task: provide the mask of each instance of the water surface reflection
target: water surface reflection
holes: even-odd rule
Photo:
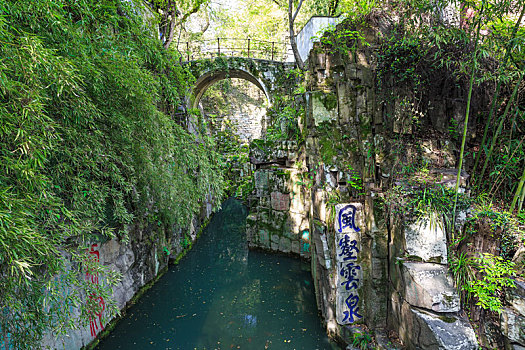
[[[189,254],[176,266],[170,267],[168,273],[142,297],[138,303],[128,310],[128,314],[117,326],[108,338],[99,344],[98,349],[306,349],[333,349],[321,326],[318,318],[309,265],[296,259],[248,250],[245,239],[245,228],[246,210],[238,201],[228,200],[221,211],[214,216],[210,224]]]

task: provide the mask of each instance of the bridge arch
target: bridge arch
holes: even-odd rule
[[[203,95],[210,86],[219,81],[230,78],[239,78],[251,82],[264,92],[269,105],[271,105],[276,90],[283,88],[283,82],[287,76],[286,72],[293,68],[293,63],[249,58],[220,56],[215,58],[198,60],[188,62],[189,69],[197,79],[193,88],[190,93],[190,97],[188,105],[189,108],[197,108],[200,100]]]
[[[237,78],[249,81],[258,87],[265,95],[269,106],[271,103],[271,97],[269,89],[262,80],[257,78],[251,72],[238,68],[233,69],[228,69],[208,71],[198,78],[193,89],[191,103],[191,108],[197,108],[201,98],[209,87],[218,81],[231,78]]]

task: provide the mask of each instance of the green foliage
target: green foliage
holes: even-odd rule
[[[379,69],[377,71],[378,86],[382,88],[386,80],[391,78],[399,85],[405,84],[413,90],[418,90],[425,81],[423,75],[419,69],[429,51],[429,46],[417,35],[398,32],[388,37],[382,44],[377,56]]]
[[[300,143],[304,140],[299,128],[298,121],[305,112],[303,106],[296,106],[292,100],[286,97],[276,98],[272,106],[268,109],[267,114],[268,118],[270,121],[266,131],[266,140],[271,142],[287,140],[294,140],[299,143]]]
[[[0,102],[0,283],[0,328],[3,332],[0,344],[8,339],[13,348],[28,348],[36,344],[44,331],[62,332],[78,324],[85,324],[96,305],[89,305],[85,295],[103,296],[108,306],[105,316],[110,317],[116,310],[110,304],[109,291],[116,278],[86,258],[86,244],[115,237],[125,238],[132,223],[145,221],[167,228],[174,224],[185,225],[198,209],[206,193],[220,197],[222,182],[221,172],[214,163],[213,140],[202,134],[197,137],[188,133],[157,107],[169,111],[181,103],[181,98],[191,77],[178,64],[178,55],[164,49],[137,13],[139,8],[118,0],[84,1],[37,0],[29,2],[4,2],[0,4]],[[86,268],[100,270],[100,286],[84,280]],[[80,315],[71,311],[80,307]]]
[[[494,32],[498,34],[497,40],[503,43],[512,42],[513,49],[513,56],[512,60],[516,63],[525,61],[525,55],[524,51],[525,45],[525,27],[523,26],[518,28],[515,36],[512,36],[513,27],[514,27],[516,19],[515,16],[500,16],[500,18],[488,22],[487,26],[491,28]],[[500,60],[503,60],[503,56],[500,49],[492,52],[498,54],[496,57]]]
[[[228,116],[231,112],[231,104],[238,103],[243,103],[238,100],[232,100],[224,96],[218,96],[214,94],[211,96],[206,96],[205,108],[210,110],[217,107],[223,116],[212,114],[206,116],[209,122],[209,128],[217,141],[216,148],[218,154],[217,159],[225,178],[225,193],[228,195],[233,195],[238,198],[244,198],[250,193],[253,188],[253,177],[248,168],[249,160],[249,145],[239,135],[238,127],[234,121],[230,120]],[[250,103],[249,101],[243,100],[244,103]],[[221,105],[225,105],[221,111]]]
[[[373,9],[381,6],[381,1],[371,0],[340,0],[338,8],[339,6],[340,11],[350,17],[366,16],[371,13]]]
[[[365,350],[369,348],[370,344],[372,343],[372,339],[370,335],[368,333],[364,332],[362,333],[357,333],[353,334],[352,346],[361,350]]]
[[[354,170],[352,166],[348,165],[347,167],[347,171],[350,176],[349,177],[348,182],[348,186],[355,192],[356,192],[358,196],[361,196],[365,195],[364,190],[362,179],[358,171]]]
[[[331,53],[339,53],[342,55],[346,56],[351,52],[355,52],[359,46],[371,46],[369,44],[358,30],[350,29],[355,27],[356,25],[347,20],[342,24],[337,26],[331,25],[323,29],[318,35],[313,37],[313,40],[319,41],[322,45],[324,49]]]
[[[482,275],[478,278],[468,281],[464,288],[467,292],[472,294],[476,299],[476,304],[484,309],[493,311],[500,312],[502,308],[502,292],[504,287],[514,288],[515,284],[512,278],[515,276],[514,263],[505,260],[501,257],[486,253],[484,253],[474,259],[476,269]]]
[[[474,267],[474,258],[468,257],[466,253],[462,252],[458,255],[456,251],[452,250],[450,253],[448,261],[450,271],[454,277],[456,288],[461,291],[465,291],[468,285],[475,279],[473,267]],[[470,297],[470,293],[462,294],[464,303],[468,303]]]
[[[238,179],[234,195],[235,195],[236,198],[241,198],[244,200],[246,200],[249,194],[250,194],[255,190],[255,186],[254,179],[253,175],[246,175],[242,174],[245,176],[243,176],[239,179]]]
[[[385,193],[385,201],[387,204],[394,205],[394,211],[404,213],[407,218],[411,218],[417,220],[425,218],[433,219],[434,213],[442,216],[448,229],[452,229],[452,211],[454,204],[455,193],[454,189],[435,182],[428,172],[427,168],[423,168],[403,184],[393,187]],[[465,194],[459,194],[458,199],[458,209],[465,209],[469,207],[471,201]]]
[[[336,213],[335,206],[340,203],[341,203],[341,196],[338,190],[333,190],[328,192],[327,193],[328,197],[326,202],[326,206],[327,208],[328,206],[330,215],[328,217],[327,223],[328,225],[332,225],[335,221],[335,217]]]
[[[478,256],[472,257],[463,252],[459,253],[452,249],[450,253],[449,265],[456,281],[458,288],[466,292],[464,299],[465,304],[474,297],[477,305],[485,309],[497,312],[501,310],[505,287],[514,287],[513,278],[516,274],[514,264],[510,260],[513,256],[518,246],[518,242],[523,241],[523,232],[520,231],[518,221],[507,212],[501,211],[494,207],[488,199],[488,195],[482,195],[475,199],[471,215],[468,217],[464,237],[459,237],[458,243],[467,237],[479,234],[480,223],[488,221],[491,232],[490,236],[495,240],[500,242],[500,251],[498,256],[483,252],[475,252]],[[454,247],[457,242],[452,242]]]
[[[500,255],[507,260],[512,259],[513,256],[518,247],[520,241],[523,241],[525,237],[523,232],[520,228],[519,221],[508,212],[502,211],[494,206],[491,201],[487,199],[488,195],[481,195],[476,198],[474,207],[471,216],[468,218],[466,226],[466,235],[472,235],[476,234],[475,228],[477,223],[485,220],[489,222],[492,232],[492,236],[500,241]]]
[[[216,11],[215,15],[218,26],[217,31],[212,35],[224,38],[234,38],[245,39],[249,37],[260,40],[278,43],[282,41],[283,35],[286,31],[286,27],[287,23],[285,13],[279,9],[279,5],[270,0],[265,1],[255,0],[239,1],[234,8],[228,2],[221,6],[216,6]],[[276,45],[277,51],[282,51],[282,48]],[[252,47],[254,51],[262,47]],[[240,47],[239,43],[235,47]],[[267,47],[262,49],[267,50]]]
[[[315,175],[317,171],[315,170],[311,172],[301,172],[299,176],[301,178],[295,183],[300,186],[301,186],[307,191],[308,191],[314,186],[315,180]]]
[[[292,69],[287,72],[287,79],[290,81],[294,81],[295,83],[294,90],[292,94],[295,95],[304,94],[306,91],[306,87],[305,72],[298,68],[294,68],[296,69]]]
[[[456,140],[460,139],[459,138],[458,129],[458,124],[455,118],[450,118],[449,121],[448,131],[451,139]]]

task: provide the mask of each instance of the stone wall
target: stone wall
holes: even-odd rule
[[[473,349],[477,347],[475,334],[467,320],[460,315],[458,294],[447,268],[447,240],[442,227],[422,222],[415,223],[405,219],[402,214],[389,211],[381,199],[385,190],[398,183],[403,170],[414,164],[425,164],[445,185],[455,183],[454,170],[449,168],[455,166],[456,143],[440,130],[454,115],[443,110],[421,115],[416,126],[402,97],[391,100],[384,98],[385,90],[379,90],[375,82],[376,70],[375,46],[378,42],[379,28],[389,28],[383,22],[376,25],[358,28],[371,46],[363,47],[346,55],[330,52],[319,46],[314,46],[309,58],[308,91],[306,95],[307,113],[303,126],[306,134],[305,147],[306,170],[314,180],[310,188],[311,206],[309,217],[312,245],[312,266],[319,308],[330,333],[347,343],[352,343],[352,333],[373,330],[379,343],[388,330],[395,330],[407,348],[444,349]],[[388,92],[403,97],[403,91],[391,86]],[[440,222],[433,217],[432,223]],[[436,102],[441,96],[434,96]]]
[[[123,276],[118,284],[113,287],[113,293],[111,297],[120,311],[123,312],[140,289],[157,277],[167,268],[170,259],[174,259],[178,256],[194,242],[200,229],[205,221],[209,218],[212,212],[212,204],[209,200],[202,207],[201,213],[194,218],[189,227],[183,229],[174,227],[167,229],[159,227],[154,223],[149,224],[136,222],[129,230],[129,239],[125,241],[114,239],[103,242],[93,242],[90,246],[88,253],[111,271],[119,272]],[[51,334],[46,334],[42,343],[42,349],[68,349],[75,350],[87,346],[94,341],[99,334],[112,320],[107,317],[106,306],[109,301],[100,296],[97,301],[102,307],[102,312],[84,320],[82,324],[75,325],[79,328],[69,332],[64,336],[58,336]],[[87,272],[85,278],[94,283],[104,283],[104,276],[93,275]]]
[[[457,134],[463,129],[465,109],[465,91],[458,85],[451,89],[429,86],[420,101],[409,91],[392,80],[383,82],[380,89],[377,83],[377,50],[381,39],[390,29],[389,21],[380,16],[370,16],[369,23],[357,29],[370,45],[357,44],[357,49],[344,54],[316,44],[308,57],[307,90],[303,97],[295,96],[295,101],[304,103],[306,114],[298,121],[303,139],[298,144],[284,142],[277,146],[262,141],[252,145],[250,160],[254,168],[255,188],[247,229],[250,246],[285,252],[292,252],[311,259],[312,273],[318,307],[329,334],[350,345],[355,335],[372,331],[379,348],[392,348],[386,334],[394,332],[407,349],[478,349],[478,342],[474,330],[460,307],[460,298],[448,267],[447,236],[443,220],[436,212],[417,219],[406,214],[402,205],[403,197],[391,198],[397,205],[386,205],[386,192],[394,186],[407,186],[407,174],[417,169],[425,172],[426,179],[435,185],[453,187],[456,182],[456,156],[459,151]],[[506,349],[520,349],[525,344],[524,281],[517,280],[518,288],[506,296],[511,303],[502,311],[500,324],[495,326],[504,337]],[[461,173],[460,190],[464,193],[468,174]],[[478,94],[472,108],[476,110],[485,105]],[[475,137],[475,121],[468,125],[468,137]],[[309,252],[304,252],[304,233],[308,233]],[[459,215],[456,225],[460,225],[465,215]],[[525,250],[516,259],[524,261]]]
[[[310,237],[310,226],[308,215],[310,204],[307,194],[307,183],[303,176],[303,170],[297,165],[300,163],[304,164],[304,156],[295,141],[284,141],[277,144],[267,144],[262,141],[251,143],[250,160],[254,167],[254,181],[255,189],[251,207],[250,214],[247,219],[247,240],[251,248],[259,248],[286,253],[296,254],[306,258],[310,257],[311,242]]]
[[[267,101],[263,91],[250,82],[240,79],[230,79],[229,81],[219,83],[210,87],[203,95],[200,102],[205,118],[211,122],[211,129],[214,136],[219,132],[231,132],[238,137],[241,142],[247,144],[255,139],[261,139],[266,126],[266,115]],[[220,138],[216,141],[221,142]]]
[[[300,56],[303,61],[307,60],[309,53],[313,46],[314,42],[319,41],[317,38],[320,34],[319,33],[323,30],[331,26],[338,24],[343,18],[343,16],[333,17],[314,16],[310,18],[310,19],[298,33],[296,37],[297,48]],[[287,62],[295,62],[295,58],[293,54],[289,54],[287,58]]]

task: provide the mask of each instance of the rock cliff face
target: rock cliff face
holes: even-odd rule
[[[137,223],[129,230],[129,238],[126,242],[115,239],[103,242],[93,242],[88,253],[111,271],[119,272],[123,277],[113,289],[113,295],[111,296],[119,310],[123,311],[135,295],[146,285],[162,274],[167,267],[170,259],[174,259],[181,254],[195,241],[199,230],[205,221],[210,217],[212,210],[212,203],[204,203],[200,214],[194,218],[189,227],[184,229],[173,227],[169,229],[163,229],[153,224],[146,225]],[[42,344],[42,348],[57,349],[79,349],[91,343],[97,336],[112,320],[108,318],[105,312],[107,301],[102,296],[96,300],[102,307],[102,312],[86,319],[82,324],[77,325],[78,329],[70,332],[65,336],[46,335]],[[104,283],[104,276],[86,274],[93,283]]]
[[[294,141],[283,141],[276,145],[267,146],[262,142],[251,143],[250,157],[254,170],[254,180],[255,188],[253,200],[256,204],[252,208],[247,220],[247,239],[250,247],[256,247],[274,251],[296,254],[306,258],[310,257],[310,225],[308,215],[310,208],[310,202],[308,196],[306,181],[303,177],[303,170],[296,165],[300,162],[304,162],[304,153],[300,159],[298,144]]]
[[[254,168],[255,188],[247,230],[250,246],[298,254],[311,260],[318,306],[329,333],[350,344],[355,334],[367,328],[376,334],[379,345],[387,332],[393,330],[408,349],[477,349],[478,345],[474,331],[461,310],[459,296],[447,266],[447,238],[443,221],[436,212],[416,221],[404,212],[385,205],[384,192],[395,185],[403,185],[403,175],[415,164],[423,164],[436,183],[445,186],[454,186],[456,179],[456,139],[448,126],[460,127],[464,116],[461,90],[434,92],[425,97],[429,107],[422,111],[415,108],[408,92],[391,81],[384,82],[380,88],[376,79],[378,71],[376,54],[380,38],[390,27],[380,18],[358,29],[370,45],[355,44],[356,49],[343,54],[315,45],[308,58],[307,91],[303,97],[296,96],[296,102],[305,105],[305,114],[299,122],[304,143],[283,143],[278,147],[252,147],[251,160]],[[520,323],[518,314],[508,313],[508,337],[513,343],[522,341],[515,325]],[[465,185],[468,174],[463,174],[460,184]]]

